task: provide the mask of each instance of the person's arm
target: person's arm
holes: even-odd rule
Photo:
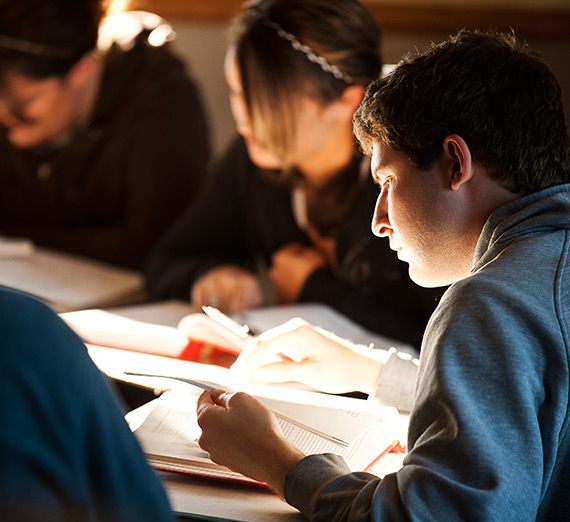
[[[545,483],[552,472],[564,419],[553,405],[567,405],[568,369],[565,350],[554,336],[544,345],[544,326],[539,316],[523,322],[505,320],[504,295],[497,295],[491,300],[476,299],[479,292],[467,290],[451,296],[438,311],[430,324],[423,349],[415,404],[410,418],[407,455],[401,470],[382,479],[362,473],[350,473],[340,458],[324,455],[310,456],[296,464],[286,479],[285,498],[313,521],[356,521],[365,515],[374,520],[495,520],[516,515],[517,520],[535,520]],[[548,346],[551,353],[547,358],[536,346]],[[528,303],[513,303],[510,296],[509,305],[528,307]],[[483,294],[499,294],[495,286]],[[545,403],[544,388],[550,390],[549,400]],[[560,365],[565,376],[561,379]]]
[[[498,295],[491,302],[477,299],[478,292],[467,290],[447,297],[430,324],[423,353],[415,404],[410,419],[407,455],[402,469],[381,479],[368,473],[350,473],[342,459],[331,455],[314,455],[298,460],[287,473],[283,490],[286,501],[299,508],[310,521],[404,520],[496,520],[516,514],[517,520],[535,520],[543,489],[556,461],[556,451],[563,428],[567,403],[568,377],[567,352],[555,333],[546,345],[541,317],[505,324],[504,296]],[[284,463],[291,464],[297,457],[288,459],[290,448],[281,446],[279,436],[254,423],[251,428],[229,421],[219,431],[217,422],[203,424],[205,445],[220,464],[229,463],[238,471],[259,473],[273,459],[280,463],[278,476],[256,475],[272,481],[270,485],[278,490]],[[240,416],[259,415],[257,402],[247,396],[240,403]],[[263,439],[264,450],[258,457],[233,443],[237,438],[252,448]],[[551,353],[548,358],[535,346],[548,346]],[[549,400],[545,404],[544,387],[550,391]],[[248,462],[247,467],[240,459],[239,453]]]

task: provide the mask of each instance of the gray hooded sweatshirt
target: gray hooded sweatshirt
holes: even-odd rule
[[[500,208],[490,216],[479,239],[471,275],[449,287],[429,322],[423,341],[408,434],[408,452],[401,470],[382,479],[368,473],[350,473],[342,459],[331,455],[316,455],[305,458],[290,471],[285,484],[285,498],[313,521],[383,521],[416,520],[423,521],[490,520],[543,521],[570,520],[570,421],[569,410],[570,376],[570,183],[539,191]],[[393,354],[380,377],[391,382],[389,367],[408,364],[412,376],[417,366]]]

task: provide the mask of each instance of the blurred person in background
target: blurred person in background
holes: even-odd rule
[[[174,36],[170,26],[153,13],[118,11],[102,0],[0,0],[0,235],[28,237],[38,245],[79,254],[114,264],[140,269],[144,259],[156,239],[192,199],[203,181],[209,156],[208,135],[205,116],[196,87],[180,60],[173,55],[167,42]]]
[[[386,241],[375,241],[369,226],[377,193],[369,174],[369,161],[359,152],[352,130],[352,115],[360,103],[367,85],[381,73],[380,30],[370,14],[357,0],[264,0],[245,4],[242,13],[235,18],[225,62],[225,72],[230,91],[231,106],[239,135],[215,167],[205,193],[166,234],[153,252],[146,269],[147,289],[151,299],[177,298],[191,301],[197,308],[207,303],[230,313],[264,305],[312,301],[326,303],[374,331],[419,346],[422,332],[442,290],[423,290],[409,279],[406,265],[395,257]]]

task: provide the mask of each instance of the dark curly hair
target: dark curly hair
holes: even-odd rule
[[[531,193],[550,186],[570,182],[570,158],[568,129],[557,80],[543,60],[511,34],[503,34],[461,31],[457,35],[419,55],[405,58],[392,74],[371,84],[361,105],[353,117],[355,133],[364,150],[368,152],[373,141],[379,141],[406,155],[418,170],[428,170],[441,154],[443,139],[450,134],[458,134],[467,142],[475,160],[487,168],[491,177],[505,188],[515,193]]]

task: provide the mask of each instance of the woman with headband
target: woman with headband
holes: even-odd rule
[[[172,55],[167,42],[174,34],[164,20],[150,13],[111,12],[104,18],[103,0],[0,0],[0,235],[29,237],[38,245],[73,252],[119,265],[139,268],[154,241],[181,212],[202,183],[209,155],[206,123],[195,86],[185,72],[182,63]]]
[[[147,285],[151,297],[189,299],[197,306],[209,303],[229,312],[275,303],[316,301],[329,304],[368,328],[418,346],[426,322],[435,305],[436,291],[422,290],[409,280],[406,264],[400,262],[385,242],[375,240],[368,225],[372,215],[377,192],[369,174],[369,164],[357,149],[352,132],[352,115],[362,99],[366,85],[381,73],[380,31],[370,15],[357,0],[263,0],[250,4],[235,21],[224,67],[239,136],[214,170],[209,188],[159,243],[148,264]],[[372,263],[379,263],[383,270],[371,270]]]

